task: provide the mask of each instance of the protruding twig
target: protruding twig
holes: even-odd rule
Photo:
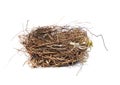
[[[102,34],[96,35],[86,28],[83,29],[85,29],[91,34],[95,36],[96,37],[101,37],[103,42],[104,48],[105,46],[106,51],[108,51],[107,47],[106,46],[104,39]]]

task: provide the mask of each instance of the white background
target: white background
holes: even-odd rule
[[[120,85],[120,56],[119,52],[120,44],[120,30],[119,32],[120,26],[120,4],[119,0],[0,0],[0,85],[47,85],[45,84],[54,85]],[[79,73],[76,77],[76,74],[80,67],[80,65],[68,67],[58,68],[45,68],[31,69],[28,65],[22,66],[25,61],[27,58],[24,53],[18,52],[17,52],[15,48],[20,48],[19,40],[16,34],[20,33],[18,32],[23,32],[23,29],[25,29],[26,21],[30,20],[28,27],[29,28],[31,28],[40,25],[40,26],[45,25],[56,24],[60,25],[61,24],[78,24],[86,27],[91,31],[96,34],[102,34],[104,37],[106,45],[108,49],[108,51],[105,50],[102,42],[101,38],[97,38],[93,36],[91,36],[94,45],[92,49],[89,53],[89,58],[87,64],[86,62],[82,69]]]

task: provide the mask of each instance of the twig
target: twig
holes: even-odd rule
[[[104,48],[105,46],[106,51],[108,51],[107,47],[106,47],[104,39],[102,34],[96,35],[86,28],[83,29],[85,29],[91,34],[95,36],[96,37],[101,37],[103,42]]]
[[[83,66],[83,63],[81,63],[81,65],[79,69],[76,74],[77,77],[79,73]]]

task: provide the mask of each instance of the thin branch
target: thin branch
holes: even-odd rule
[[[96,35],[86,28],[83,29],[85,29],[91,34],[96,37],[101,37],[103,42],[104,48],[105,46],[106,51],[108,51],[108,50],[105,43],[104,38],[102,34]]]

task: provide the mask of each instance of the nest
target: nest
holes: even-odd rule
[[[90,41],[87,35],[87,32],[80,27],[62,26],[44,26],[42,27],[38,27],[27,34],[23,35],[22,36],[21,42],[24,47],[25,47],[26,51],[29,55],[29,57],[27,61],[30,66],[35,68],[38,67],[57,67],[73,65],[79,62],[82,63],[84,63],[88,57],[87,49],[90,48],[89,41]]]

